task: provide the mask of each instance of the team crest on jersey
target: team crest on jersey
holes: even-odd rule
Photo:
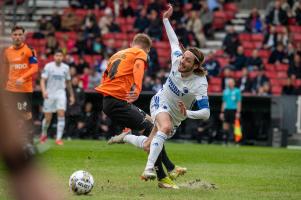
[[[182,55],[182,52],[180,51],[176,51],[172,54],[174,54],[174,56],[178,57]]]

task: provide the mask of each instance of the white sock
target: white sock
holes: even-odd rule
[[[57,125],[57,135],[56,140],[61,140],[63,135],[63,133],[65,126],[65,117],[58,117],[57,120],[58,120]]]
[[[159,155],[162,150],[163,146],[164,143],[167,138],[167,135],[164,133],[160,131],[158,131],[154,137],[151,143],[150,148],[150,152],[148,158],[148,160],[146,166],[146,170],[155,168],[154,167],[154,165]]]
[[[42,122],[42,136],[46,136],[47,135],[48,127],[49,129],[49,124],[47,124],[47,122],[45,118],[44,118]]]
[[[124,139],[124,142],[131,144],[139,148],[142,148],[143,150],[143,144],[147,138],[146,136],[138,136],[130,134],[128,134],[124,137],[123,141]]]

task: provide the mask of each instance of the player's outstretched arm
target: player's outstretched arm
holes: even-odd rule
[[[167,35],[171,46],[172,53],[177,52],[175,51],[180,51],[181,54],[181,50],[179,45],[179,41],[169,21],[169,19],[171,16],[173,12],[173,8],[169,3],[168,8],[168,10],[163,13],[163,23],[166,30]]]

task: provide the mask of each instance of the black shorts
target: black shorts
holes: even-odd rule
[[[6,100],[7,104],[8,102],[12,108],[16,110],[13,111],[21,113],[28,112],[32,112],[32,93],[27,93],[15,92],[5,91],[5,96],[3,97],[7,98]]]
[[[145,112],[140,109],[134,105],[122,100],[109,96],[105,96],[104,98],[103,96],[103,112],[114,122],[123,127],[132,128],[130,129],[137,130],[141,130],[145,129],[145,126],[146,116]]]
[[[236,110],[225,110],[224,113],[224,118],[226,123],[234,124],[236,116]]]

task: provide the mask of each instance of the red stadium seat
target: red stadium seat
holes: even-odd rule
[[[251,34],[247,33],[242,33],[240,34],[239,35],[239,40],[242,42],[246,41],[250,41],[251,39]]]
[[[275,27],[275,31],[278,33],[283,33],[286,27],[284,26],[279,26],[279,25]]]
[[[297,87],[301,87],[301,79],[296,79],[294,84],[296,88]]]
[[[269,57],[271,53],[269,50],[259,50],[258,54],[259,54],[260,57],[265,58],[269,58]]]
[[[293,35],[292,33],[292,38],[293,42],[300,42],[301,40],[301,33],[294,33]]]
[[[224,54],[224,50],[220,49],[216,50],[214,54],[216,55],[214,56],[224,56],[225,52]]]
[[[105,40],[114,39],[115,37],[116,36],[112,33],[107,33],[103,35],[102,36],[103,40]]]
[[[274,78],[270,79],[270,82],[272,86],[278,86],[282,85],[281,79],[277,79]]]
[[[282,87],[280,86],[273,86],[272,89],[272,94],[274,95],[278,95],[276,96],[281,95],[282,91]]]
[[[282,64],[275,65],[275,66],[277,70],[278,71],[282,71],[287,72],[287,71],[289,67],[289,66],[290,65],[286,64],[280,63]]]
[[[155,48],[160,49],[170,49],[170,45],[169,42],[159,41],[155,42],[154,41],[153,45]]]
[[[209,84],[216,85],[221,85],[222,83],[222,79],[218,77],[210,77],[209,82],[211,83]]]
[[[115,39],[118,40],[127,40],[127,36],[128,37],[126,33],[115,33],[114,36]]]
[[[223,29],[225,25],[226,19],[227,16],[226,16],[225,12],[221,11],[216,11],[215,13],[214,11],[213,27],[213,29]]]
[[[266,71],[265,74],[269,79],[276,78],[278,78],[277,73],[274,71]]]
[[[136,19],[135,17],[129,17],[127,18],[126,19],[126,24],[128,24],[133,25]]]
[[[161,49],[157,48],[157,52],[160,59],[161,55],[163,57],[170,57],[171,53],[170,51],[165,49]]]
[[[218,62],[220,63],[221,67],[225,67],[225,66],[229,65],[229,58],[225,58],[219,57],[221,58],[217,58]]]
[[[277,77],[280,78],[287,78],[288,77],[287,72],[279,71],[281,72],[277,72]]]
[[[253,41],[262,42],[263,42],[264,38],[263,34],[259,33],[257,34],[252,34],[251,37]]]
[[[208,90],[209,88],[209,92],[217,93],[221,93],[222,91],[222,89],[220,85],[209,85]]]
[[[223,7],[225,11],[230,11],[234,13],[237,13],[238,9],[235,3],[226,3],[226,5],[225,3]]]
[[[244,41],[242,44],[242,46],[246,49],[254,49],[254,47],[255,47],[253,42],[248,41]]]
[[[121,17],[117,17],[115,20],[115,24],[116,23],[121,26],[125,24],[126,24],[126,22],[125,18]]]
[[[245,49],[244,51],[244,55],[248,57],[251,57],[253,50],[251,49]]]
[[[275,64],[266,64],[265,66],[265,70],[268,71],[274,71],[275,70],[274,65]]]

